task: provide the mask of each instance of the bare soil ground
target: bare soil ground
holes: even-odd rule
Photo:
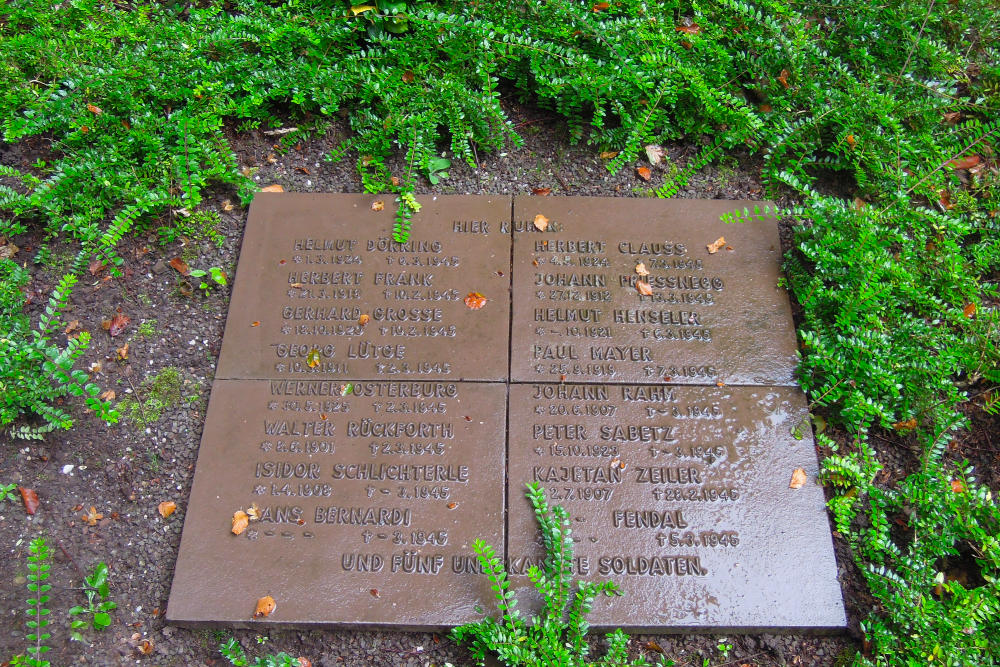
[[[219,213],[221,242],[186,237],[163,245],[154,228],[129,238],[120,249],[126,261],[122,278],[111,278],[105,270],[82,276],[66,318],[94,336],[82,366],[100,365],[92,379],[121,400],[159,398],[166,403],[160,416],[148,405],[145,427],[128,418],[108,426],[83,410],[75,400],[66,401],[78,423],[71,431],[51,433],[41,442],[15,440],[0,434],[0,481],[35,489],[42,503],[36,515],[28,516],[20,503],[0,503],[0,661],[25,651],[26,559],[30,539],[43,534],[53,549],[49,658],[53,665],[222,665],[218,631],[182,629],[165,624],[164,614],[228,304],[228,288],[213,288],[206,294],[183,280],[167,263],[178,256],[193,268],[219,267],[234,276],[246,212],[231,191],[211,191],[202,207]],[[666,174],[655,168],[650,183],[638,177],[633,166],[610,175],[594,147],[569,145],[564,125],[548,113],[510,103],[506,106],[525,143],[499,154],[479,155],[479,169],[454,164],[448,179],[422,193],[530,193],[533,188],[551,188],[553,195],[649,196]],[[859,625],[873,603],[842,539],[834,539],[851,629],[842,636],[750,635],[633,636],[630,650],[653,661],[661,655],[683,666],[839,665],[861,647]],[[235,636],[256,655],[282,650],[323,667],[346,665],[472,665],[470,655],[441,634],[340,630],[235,631]],[[346,132],[336,124],[325,134],[281,152],[273,139],[258,132],[230,136],[241,167],[254,168],[260,185],[278,183],[295,192],[359,192],[363,188],[351,162],[331,163],[323,159]],[[738,154],[701,171],[678,197],[760,199],[759,158]],[[68,608],[83,603],[82,578],[100,560],[110,566],[111,598],[119,604],[108,630],[84,630],[85,642],[70,641]],[[972,460],[996,494],[1000,477],[999,423],[974,406],[969,408],[972,426],[954,446],[955,456]],[[33,269],[29,293],[36,315],[75,252],[60,241],[49,242],[52,259],[40,266],[30,262],[45,239],[29,234],[13,240],[21,249],[16,259]],[[913,444],[887,433],[876,435],[895,480],[915,465]],[[0,147],[0,162],[25,169],[49,148],[43,140]],[[697,152],[697,145],[668,146],[670,161],[681,166]],[[120,312],[131,320],[124,332],[112,338],[101,324]],[[166,520],[156,512],[160,501],[174,501],[179,509]],[[148,640],[152,653],[141,653],[142,640]],[[792,231],[782,228],[786,250]],[[733,645],[727,656],[719,648],[720,643]],[[127,360],[116,352],[128,343]],[[154,388],[153,379],[171,379]],[[834,432],[846,444],[849,436]]]

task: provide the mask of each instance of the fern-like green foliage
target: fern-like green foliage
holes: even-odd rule
[[[25,613],[30,617],[27,622],[28,632],[25,637],[29,643],[26,653],[15,657],[11,660],[11,666],[30,667],[50,667],[51,662],[43,657],[52,648],[46,645],[46,641],[51,638],[51,634],[45,631],[50,622],[47,616],[51,613],[47,606],[50,597],[46,594],[52,587],[47,582],[51,565],[51,552],[44,538],[38,537],[31,541],[27,560],[28,574],[28,589],[32,596],[27,599],[28,608]]]
[[[237,667],[299,667],[301,662],[287,653],[282,652],[276,655],[261,656],[251,662],[243,648],[233,636],[220,644],[220,653],[233,665]]]
[[[585,660],[590,650],[585,638],[589,627],[586,617],[599,594],[611,596],[620,594],[613,582],[574,582],[572,574],[573,548],[569,515],[562,506],[549,506],[540,484],[530,482],[526,489],[542,534],[546,554],[541,568],[531,565],[527,574],[543,600],[543,611],[529,619],[523,618],[515,607],[517,603],[502,561],[491,546],[478,539],[472,546],[494,590],[499,619],[487,616],[483,620],[454,628],[450,636],[458,643],[468,642],[473,655],[482,666],[487,655],[494,655],[508,665],[573,667],[587,665],[611,667],[646,664],[644,660],[629,662],[627,658],[628,636],[619,629],[607,635],[608,647],[606,656],[593,662]]]

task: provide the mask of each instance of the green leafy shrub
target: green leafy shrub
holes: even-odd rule
[[[480,665],[485,664],[486,655],[494,654],[507,665],[558,665],[565,667],[596,665],[611,667],[647,664],[641,659],[634,663],[627,660],[627,635],[619,629],[607,635],[608,654],[596,662],[585,661],[590,649],[585,639],[589,626],[586,618],[596,597],[601,594],[612,596],[620,593],[613,582],[574,582],[572,574],[573,546],[568,512],[561,506],[550,507],[539,483],[529,483],[527,493],[537,519],[545,548],[543,567],[530,566],[528,576],[543,599],[543,609],[540,614],[526,621],[515,608],[517,601],[509,586],[508,576],[502,562],[491,546],[480,540],[474,541],[473,548],[492,585],[500,618],[486,617],[481,621],[460,626],[452,629],[451,636],[458,643],[469,642],[472,653]]]

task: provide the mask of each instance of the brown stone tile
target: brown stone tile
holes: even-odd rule
[[[258,598],[270,594],[278,606],[263,622],[300,625],[345,623],[363,626],[436,627],[478,620],[474,607],[491,598],[489,582],[479,571],[471,545],[477,537],[503,546],[505,388],[503,384],[438,382],[360,382],[344,397],[338,381],[284,380],[217,380],[214,384],[167,612],[169,621],[184,624],[249,624]],[[239,536],[231,534],[232,513],[256,505],[262,515]]]
[[[780,276],[780,244],[775,221],[724,225],[718,215],[762,202],[575,197],[563,198],[515,197],[514,213],[513,318],[511,354],[511,381],[628,382],[691,384],[726,384],[792,385],[796,358],[796,341],[786,292],[777,286]],[[650,296],[641,295],[636,287],[636,265],[642,261],[649,271]],[[546,232],[540,232],[532,223],[538,213],[550,219]],[[718,252],[710,255],[706,246],[723,236],[726,242]]]
[[[570,513],[576,553],[573,573],[586,580],[615,580],[625,595],[597,600],[590,619],[595,625],[661,631],[704,630],[833,630],[846,624],[822,489],[816,482],[817,464],[804,396],[797,389],[782,387],[724,387],[526,384],[510,386],[508,557],[515,589],[527,610],[538,601],[524,572],[544,556],[533,512],[523,493],[526,482],[541,482],[552,504],[562,504]],[[788,488],[795,468],[803,468],[809,480],[799,489]]]
[[[391,196],[343,194],[260,194],[255,199],[248,219],[217,374],[220,378],[374,379],[506,380],[508,367],[509,269],[509,233],[499,229],[510,221],[510,198],[502,196],[422,197],[423,209],[414,217],[411,238],[407,245],[392,242],[394,206]],[[469,309],[463,300],[474,291],[488,298],[481,310]],[[374,201],[384,201],[383,211],[372,211]]]

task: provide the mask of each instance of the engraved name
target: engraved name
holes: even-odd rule
[[[650,310],[628,309],[614,309],[613,314],[615,323],[640,324],[655,324],[689,326],[695,325],[701,326],[698,313],[689,311]]]
[[[624,509],[611,511],[612,526],[616,528],[631,528],[635,529],[650,528],[685,528],[689,525],[684,518],[682,510],[669,510],[665,511]]]
[[[347,428],[347,437],[408,437],[453,439],[454,435],[454,425],[448,422],[433,423],[419,422],[376,422],[368,417],[359,421],[349,421]]]
[[[605,274],[595,274],[585,273],[581,274],[573,273],[536,273],[534,286],[558,286],[581,287],[606,287],[607,280]]]
[[[689,275],[680,276],[674,275],[648,276],[643,279],[653,288],[659,289],[722,291],[724,287],[724,282],[721,278]],[[619,282],[621,287],[634,287],[639,276],[633,275],[619,275]]]
[[[360,480],[372,480],[379,481],[383,480],[400,481],[452,482],[467,483],[469,479],[469,467],[465,465],[445,465],[437,464],[429,465],[358,463],[360,464],[334,464],[332,476],[335,479]]]
[[[332,506],[316,506],[314,514],[314,521],[318,524],[352,525],[365,526],[407,526],[411,525],[412,513],[410,509],[387,507],[373,507],[351,506],[344,507]]]
[[[621,468],[617,466],[598,467],[580,466],[532,466],[532,480],[546,483],[559,482],[594,483],[619,483],[621,479]]]
[[[535,252],[560,252],[571,253],[600,254],[605,252],[606,247],[606,243],[602,241],[580,240],[546,240],[544,241],[535,241]]]
[[[607,387],[603,385],[573,385],[569,386],[560,384],[561,385],[534,385],[534,393],[533,398],[538,399],[583,400],[608,400],[608,394]]]
[[[707,568],[701,565],[699,556],[672,556],[602,556],[598,558],[598,573],[602,575],[615,574],[657,576],[703,576],[708,573]]]
[[[599,436],[603,440],[622,442],[677,442],[673,436],[674,426],[657,426],[645,425],[611,426],[605,425],[600,427]]]
[[[640,243],[636,243],[624,241],[618,244],[618,251],[623,254],[638,255],[685,255],[687,251],[685,244],[664,242]]]
[[[553,322],[575,322],[596,323],[600,321],[602,311],[594,309],[550,308],[534,308],[534,321]]]

